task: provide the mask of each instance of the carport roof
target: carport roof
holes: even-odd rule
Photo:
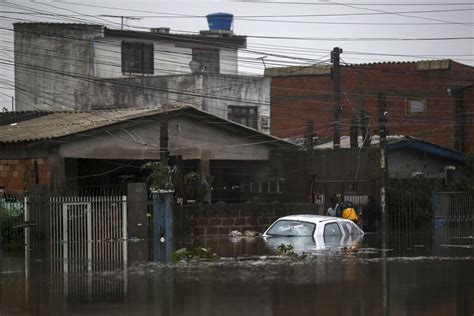
[[[184,109],[190,107],[185,105],[175,105],[170,107],[160,108],[134,108],[107,110],[79,111],[50,112],[46,115],[28,120],[23,120],[6,125],[0,126],[0,143],[28,142],[58,138],[103,127],[130,120],[143,117]]]
[[[288,147],[298,147],[291,143],[272,136],[261,133],[246,126],[213,115],[186,104],[175,103],[161,107],[147,108],[128,108],[104,110],[49,112],[45,115],[0,126],[0,143],[24,143],[51,140],[97,129],[142,118],[158,115],[165,113],[180,112],[191,112],[193,119],[201,116],[213,119],[205,122],[226,122],[225,128],[237,129],[245,133],[254,134],[263,137],[273,144]]]

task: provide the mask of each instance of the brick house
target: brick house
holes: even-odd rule
[[[359,120],[362,110],[366,111],[369,121],[369,134],[378,134],[378,121],[377,94],[381,92],[385,94],[388,114],[388,126],[389,134],[398,135],[409,135],[428,142],[466,153],[474,148],[474,125],[473,121],[474,105],[474,68],[451,60],[431,60],[415,62],[399,62],[346,65],[341,66],[341,135],[349,135],[350,119]],[[324,140],[332,140],[333,104],[333,83],[331,77],[331,66],[316,66],[273,68],[266,69],[265,75],[271,77],[271,134],[283,138],[303,138],[310,119],[314,122],[314,129],[318,138]]]

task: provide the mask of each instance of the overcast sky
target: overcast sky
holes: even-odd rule
[[[241,63],[239,70],[244,73],[263,74],[263,65],[258,57],[267,56],[267,66],[305,64],[328,61],[330,49],[337,46],[343,48],[342,61],[349,63],[367,63],[371,62],[449,58],[470,65],[474,65],[474,17],[472,1],[458,0],[428,0],[422,1],[376,0],[346,1],[342,2],[299,0],[269,1],[166,1],[149,0],[80,1],[0,1],[0,36],[1,40],[0,75],[0,106],[10,109],[13,92],[13,45],[12,22],[31,21],[100,23],[111,27],[120,28],[120,18],[109,18],[102,15],[127,16],[136,19],[126,20],[126,28],[141,30],[153,27],[170,27],[172,32],[196,32],[207,29],[205,14],[223,12],[234,14],[234,33],[248,36],[248,50],[239,55],[246,61]],[[278,58],[273,55],[281,55],[289,58]]]

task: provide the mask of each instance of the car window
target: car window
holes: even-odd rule
[[[351,228],[351,234],[360,234],[361,232],[361,231],[357,225],[355,223],[351,222],[347,222],[348,226],[349,224]]]
[[[344,233],[344,234],[349,235],[352,233],[352,228],[350,224],[351,223],[345,222],[341,222],[340,225],[341,223]]]
[[[269,230],[266,235],[279,236],[313,236],[316,225],[313,223],[304,222],[300,221],[280,220],[275,223]]]
[[[333,223],[326,223],[323,235],[326,236],[335,236],[342,235],[339,226],[336,222],[331,222]]]

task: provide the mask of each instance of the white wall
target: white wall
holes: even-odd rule
[[[154,44],[154,74],[147,74],[144,76],[154,76],[178,74],[190,74],[189,64],[192,59],[192,48],[179,46],[174,44],[140,39],[136,41],[141,41]],[[94,44],[95,52],[95,76],[99,78],[120,78],[129,76],[122,74],[121,65],[121,43],[123,40],[130,41],[134,40],[130,38],[101,38],[95,40]],[[220,49],[220,73],[225,74],[237,74],[238,70],[237,61],[237,50]]]
[[[220,49],[220,66],[219,64],[221,74],[238,74],[238,54],[237,50],[224,49]]]

